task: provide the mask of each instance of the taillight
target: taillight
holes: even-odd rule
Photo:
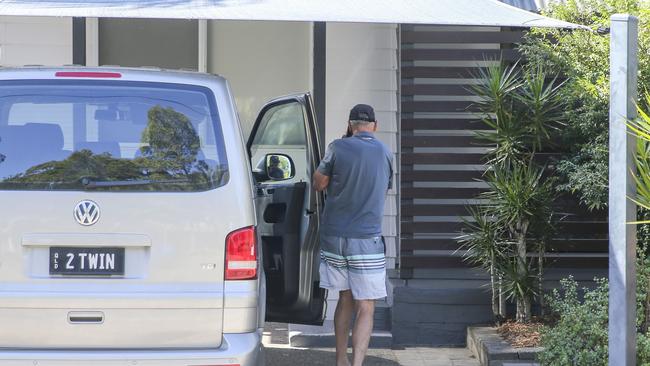
[[[256,234],[254,227],[248,227],[229,233],[226,239],[225,270],[225,280],[234,280],[255,279],[257,276],[257,261]]]

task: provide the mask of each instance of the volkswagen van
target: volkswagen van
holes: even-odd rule
[[[0,365],[60,366],[65,365],[256,365],[263,362],[261,339],[264,320],[321,325],[324,316],[325,292],[318,287],[318,217],[324,198],[312,189],[310,178],[321,156],[310,94],[277,98],[263,107],[247,142],[242,133],[233,97],[225,78],[193,72],[119,68],[33,68],[0,69]]]

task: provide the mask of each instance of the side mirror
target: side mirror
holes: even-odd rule
[[[258,182],[267,181],[282,181],[290,179],[295,176],[295,166],[292,160],[288,155],[282,154],[267,154],[258,164],[256,168],[253,172]]]
[[[265,158],[266,162],[266,169],[267,175],[270,180],[279,181],[291,179],[295,176],[295,167],[292,160],[288,155],[280,154],[267,154]]]

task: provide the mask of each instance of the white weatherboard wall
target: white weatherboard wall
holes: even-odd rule
[[[303,93],[312,90],[312,22],[241,21],[208,21],[208,72],[221,75],[228,79],[233,91],[244,131],[247,136],[259,111],[266,102],[278,96],[296,93]]]
[[[346,130],[350,110],[355,104],[362,103],[369,104],[374,107],[379,126],[377,135],[395,155],[395,162],[397,161],[398,115],[398,88],[397,79],[398,57],[397,24],[326,23],[326,104],[325,145],[342,136]],[[397,255],[397,197],[399,176],[395,174],[393,189],[389,191],[386,203],[383,230],[387,246],[387,268],[394,268]],[[339,293],[329,291],[326,318],[323,327],[289,324],[290,336],[332,336],[334,331],[333,318]],[[390,306],[392,302],[392,289],[389,288],[387,302],[378,302],[378,307]],[[395,164],[395,173],[399,168]]]
[[[327,23],[326,40],[326,145],[340,136],[345,132],[350,110],[355,104],[362,103],[373,105],[378,123],[377,137],[385,143],[394,154],[394,169],[397,174],[398,90],[397,78],[398,58],[397,24]],[[383,234],[386,240],[387,260],[387,269],[395,268],[397,251],[397,208],[398,176],[394,175],[393,180],[394,184],[387,197],[383,225]],[[330,292],[327,319],[332,320],[338,294]],[[388,305],[392,303],[392,292],[389,287]]]
[[[7,67],[34,64],[53,66],[72,64],[72,17],[26,17],[0,16],[0,66]]]
[[[326,108],[326,144],[339,137],[345,132],[350,109],[356,104],[361,103],[369,104],[374,107],[378,124],[377,137],[386,144],[393,153],[397,152],[398,111],[397,86],[397,26],[393,24],[385,25],[350,23],[327,23]],[[397,177],[395,175],[393,188],[389,193],[386,204],[383,231],[387,243],[388,268],[394,268],[396,256],[397,216]],[[394,162],[396,171],[397,156],[395,154]]]

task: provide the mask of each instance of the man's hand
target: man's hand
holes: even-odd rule
[[[319,192],[325,190],[327,187],[329,183],[330,179],[330,177],[321,173],[320,173],[317,169],[313,175],[313,185],[315,190]]]

